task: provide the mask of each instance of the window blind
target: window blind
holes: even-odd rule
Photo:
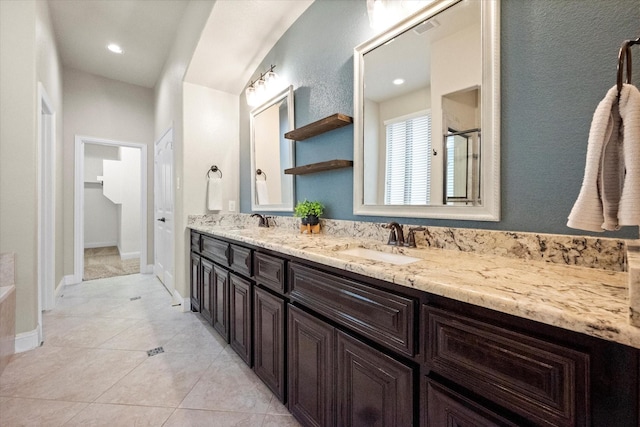
[[[385,204],[392,205],[421,205],[429,203],[430,188],[431,114],[423,112],[421,115],[398,121],[391,121],[386,123],[386,147]]]

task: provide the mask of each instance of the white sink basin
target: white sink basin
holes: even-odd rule
[[[404,265],[420,261],[420,258],[417,258],[401,254],[383,252],[359,247],[337,251],[337,253],[363,258],[375,261],[379,261],[397,265]]]

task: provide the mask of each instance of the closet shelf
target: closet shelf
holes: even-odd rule
[[[353,123],[353,118],[349,116],[339,113],[327,117],[302,127],[293,130],[289,132],[285,133],[284,137],[290,140],[301,141],[341,127],[343,127]]]
[[[353,167],[353,161],[349,160],[343,160],[338,159],[334,160],[315,163],[287,169],[283,170],[285,174],[294,175],[302,175],[326,171],[336,169],[349,167]]]

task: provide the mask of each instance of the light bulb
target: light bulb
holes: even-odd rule
[[[257,105],[257,100],[256,91],[253,85],[250,85],[246,90],[245,92],[247,104],[250,106],[254,106]]]
[[[272,92],[277,89],[278,82],[279,80],[279,76],[272,70],[271,70],[266,74],[265,78],[265,82],[267,90]]]
[[[255,87],[255,91],[258,98],[260,98],[264,96],[266,89],[266,85],[265,80],[261,78],[256,82]]]

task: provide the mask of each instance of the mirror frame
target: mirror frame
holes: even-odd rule
[[[287,100],[288,129],[281,129],[283,134],[295,129],[294,98],[293,86],[291,85],[256,108],[250,111],[250,144],[251,174],[251,207],[252,211],[264,211],[293,212],[295,201],[295,177],[292,175],[284,175],[284,169],[295,167],[295,145],[293,140],[286,140],[291,154],[291,160],[290,164],[280,165],[283,169],[281,173],[286,177],[291,177],[292,195],[291,203],[286,203],[262,205],[256,204],[256,190],[255,186],[256,178],[255,145],[255,133],[254,135],[255,116],[277,103],[285,99]]]
[[[483,202],[482,206],[412,205],[364,205],[364,198],[364,72],[364,55],[429,18],[462,1],[463,0],[436,0],[427,7],[410,16],[379,35],[354,48],[354,178],[353,211],[354,215],[447,219],[463,220],[500,221],[500,9],[499,0],[483,0],[481,5],[482,65],[481,109],[482,149],[481,191]]]

